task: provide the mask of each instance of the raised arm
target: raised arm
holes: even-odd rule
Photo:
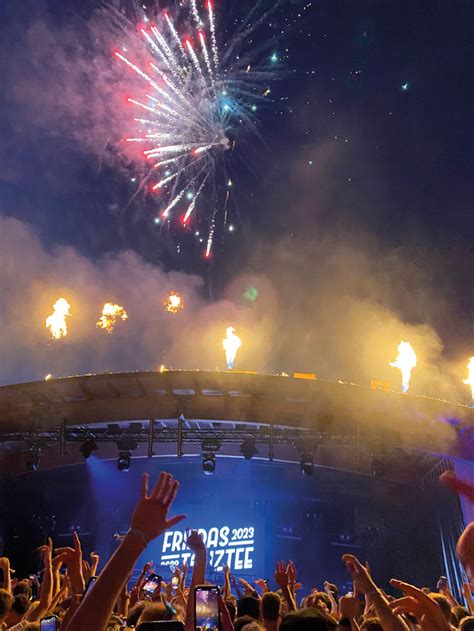
[[[49,611],[53,597],[53,581],[52,558],[52,549],[53,547],[51,539],[48,539],[48,543],[41,548],[44,569],[43,572],[43,577],[40,589],[38,605],[30,610],[26,615],[26,619],[30,622],[35,622],[41,619]]]
[[[149,475],[144,473],[142,480],[140,498],[136,506],[131,519],[131,526],[129,531],[98,577],[95,583],[81,603],[67,626],[67,631],[101,631],[105,629],[118,595],[137,561],[140,555],[151,541],[176,524],[184,519],[186,515],[178,515],[168,520],[168,512],[178,492],[179,484],[170,474],[162,472],[151,493],[148,492]]]
[[[283,561],[277,562],[274,575],[275,581],[282,591],[284,597],[288,607],[288,611],[295,611],[297,607],[296,608],[296,603],[289,579],[289,574],[288,570],[289,566]],[[291,569],[290,571],[290,577],[291,575]]]
[[[11,578],[11,574],[10,561],[8,557],[0,557],[0,570],[2,570],[3,575],[1,587],[10,593],[12,593]]]
[[[408,627],[399,616],[395,615],[391,609],[388,601],[381,590],[376,585],[368,571],[354,555],[345,554],[342,558],[354,582],[355,586],[359,592],[364,594],[366,598],[370,597],[372,603],[385,631],[409,631]]]
[[[185,631],[193,631],[194,627],[194,589],[197,585],[204,584],[205,580],[207,557],[207,550],[201,535],[195,529],[188,534],[187,544],[194,554],[195,558],[190,588],[187,601],[185,627]]]

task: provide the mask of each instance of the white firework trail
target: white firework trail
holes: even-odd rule
[[[214,62],[216,73],[219,68],[219,56],[217,43],[216,30],[215,18],[212,4],[212,0],[207,0],[208,13],[211,36],[212,49],[213,53]]]
[[[266,43],[248,52],[239,57],[241,49],[249,44],[242,39],[243,32],[237,31],[238,51],[230,57],[228,51],[237,47],[233,41],[226,43],[221,65],[213,0],[181,0],[176,4],[178,16],[187,10],[190,20],[184,19],[187,34],[184,38],[171,11],[156,12],[153,18],[143,17],[142,9],[137,10],[138,21],[141,12],[141,26],[127,30],[131,24],[115,12],[115,19],[122,34],[127,33],[128,40],[114,53],[117,59],[138,77],[145,89],[128,98],[129,105],[136,111],[130,118],[136,126],[126,141],[143,147],[142,156],[151,164],[139,187],[159,194],[160,216],[170,222],[175,219],[174,209],[185,202],[181,223],[206,221],[208,235],[203,255],[210,257],[217,228],[227,221],[230,193],[226,168],[231,158],[235,140],[230,140],[231,128],[254,133],[255,101],[260,98],[269,81],[268,58],[257,60]],[[212,210],[211,215],[198,213],[198,204],[205,194],[212,198],[205,201]],[[246,19],[253,25],[259,23],[258,12],[252,8]],[[244,30],[253,29],[247,22]],[[221,184],[215,180],[222,176]],[[184,200],[186,193],[190,203]]]

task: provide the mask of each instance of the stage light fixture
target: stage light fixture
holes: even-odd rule
[[[98,450],[97,444],[93,438],[88,438],[80,447],[80,451],[84,458],[88,459],[92,453],[94,451]]]
[[[301,457],[300,466],[302,474],[306,476],[312,476],[314,469],[314,463],[313,454],[303,453]]]
[[[203,453],[202,460],[202,468],[205,475],[213,475],[215,471],[216,463],[216,457],[215,453],[210,452],[206,453]]]
[[[117,467],[119,471],[129,471],[131,463],[132,458],[132,454],[131,451],[119,451],[119,453],[117,463]]]
[[[374,477],[381,478],[385,476],[385,463],[382,459],[373,457],[375,458],[372,458],[371,466],[371,470],[372,474]]]
[[[41,447],[35,446],[31,446],[28,451],[28,454],[26,460],[26,467],[27,471],[37,471],[39,467],[41,455]]]
[[[125,439],[117,441],[118,454],[117,467],[120,471],[128,471],[130,468],[132,457],[132,451],[138,448],[138,446],[136,441],[132,439]]]
[[[259,453],[255,443],[255,438],[248,438],[243,441],[241,446],[240,451],[243,455],[245,459],[249,460],[255,455]]]

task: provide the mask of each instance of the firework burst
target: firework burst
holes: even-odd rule
[[[157,198],[160,210],[154,223],[165,225],[178,219],[184,228],[203,218],[207,226],[207,239],[201,239],[205,258],[211,257],[216,230],[227,222],[230,198],[228,168],[235,145],[235,138],[244,131],[255,131],[256,104],[267,93],[268,83],[275,75],[274,61],[267,51],[273,46],[271,41],[256,48],[249,45],[256,30],[269,12],[260,15],[253,9],[230,41],[226,42],[222,54],[219,48],[218,16],[212,0],[182,0],[175,12],[165,11],[152,16],[144,15],[133,42],[114,52],[116,58],[138,78],[143,91],[128,98],[131,109],[130,119],[135,131],[125,140],[139,145],[147,164],[146,175],[143,183]],[[279,5],[277,1],[270,12]]]

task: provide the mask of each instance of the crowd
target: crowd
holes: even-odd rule
[[[151,563],[145,565],[136,581],[131,585],[131,576],[138,559],[150,542],[184,519],[185,515],[167,516],[179,489],[179,484],[168,473],[162,473],[150,491],[148,474],[143,475],[140,495],[131,519],[129,531],[104,567],[99,572],[100,558],[93,552],[89,561],[84,560],[79,537],[73,534],[73,547],[54,549],[51,539],[38,550],[42,560],[41,578],[15,579],[7,556],[0,559],[2,586],[0,590],[0,628],[21,631],[36,629],[70,631],[115,631],[126,629],[174,631],[218,630],[223,631],[419,631],[474,631],[474,603],[471,593],[474,589],[474,522],[468,526],[459,539],[457,552],[469,580],[464,587],[464,604],[457,602],[445,580],[440,580],[436,592],[414,586],[397,579],[391,581],[391,595],[378,587],[369,567],[352,555],[346,554],[342,558],[353,583],[353,592],[340,597],[337,586],[327,582],[320,588],[314,587],[303,594],[297,579],[297,569],[292,562],[277,562],[274,575],[274,592],[262,578],[252,585],[242,579],[235,580],[228,568],[224,568],[224,584],[216,598],[216,620],[207,626],[197,626],[195,618],[195,588],[206,584],[206,546],[197,531],[188,531],[187,544],[195,555],[189,585],[187,566],[175,569],[173,579],[156,585],[156,589],[149,591]],[[474,501],[474,487],[457,479],[453,474],[444,474],[443,482]]]

